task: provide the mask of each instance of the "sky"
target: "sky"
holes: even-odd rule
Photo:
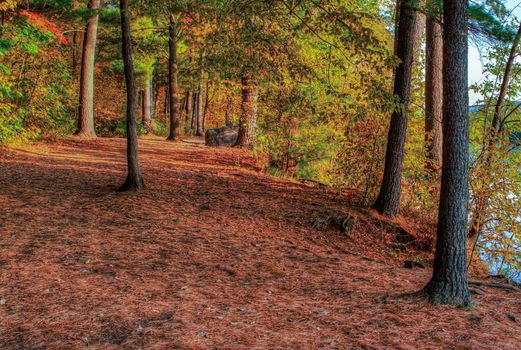
[[[482,64],[478,48],[476,47],[474,43],[470,42],[469,49],[469,85],[473,84],[482,80],[483,79]],[[512,14],[521,20],[521,0],[506,0],[505,3],[508,9],[513,10]],[[481,96],[477,94],[470,90],[469,92],[470,105],[474,105]]]

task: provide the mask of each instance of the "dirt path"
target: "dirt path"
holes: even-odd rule
[[[228,149],[209,149],[197,144],[182,143],[174,144],[155,139],[141,140],[141,160],[147,188],[139,194],[117,194],[114,190],[124,179],[124,140],[105,139],[92,142],[67,141],[17,150],[1,150],[0,161],[0,349],[317,349],[372,348],[429,349],[442,348],[519,349],[521,342],[521,295],[516,293],[485,288],[474,299],[481,304],[470,310],[459,310],[446,307],[435,308],[416,300],[382,300],[385,295],[418,290],[429,278],[429,270],[407,270],[392,261],[392,248],[386,246],[381,235],[358,229],[348,237],[330,232],[319,232],[311,228],[312,219],[329,212],[341,212],[347,208],[347,199],[294,182],[262,175],[246,153]]]

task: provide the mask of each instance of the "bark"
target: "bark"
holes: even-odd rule
[[[410,94],[410,87],[414,54],[414,41],[417,15],[414,6],[415,0],[402,0],[401,2],[398,31],[397,50],[396,54],[401,61],[395,72],[394,93],[399,99],[401,106],[394,111],[391,117],[391,121],[389,130],[385,164],[384,175],[379,194],[374,206],[379,213],[390,216],[396,216],[399,210],[401,191],[401,182],[407,125],[407,112]]]
[[[467,40],[468,2],[464,0],[453,0],[444,2],[444,24],[443,43],[444,47],[443,88],[443,111],[444,115],[443,126],[444,139],[443,144],[443,161],[436,248],[432,278],[424,290],[432,303],[468,306],[471,302],[466,269],[466,237],[468,198],[469,194],[468,187],[469,127],[468,104],[468,44]]]
[[[136,98],[135,94],[136,88],[133,65],[131,36],[130,21],[128,4],[130,0],[120,0],[121,29],[122,41],[122,55],[124,63],[124,73],[125,77],[127,101],[126,114],[127,150],[127,160],[128,172],[126,180],[118,191],[140,190],[144,185],[139,165],[138,156],[138,146],[136,120],[135,111],[136,113]]]
[[[442,166],[442,120],[443,98],[443,83],[442,79],[443,57],[443,47],[442,28],[440,22],[434,18],[427,18],[426,29],[426,57],[425,80],[425,131],[426,153],[427,158],[426,163],[426,168],[429,173],[434,174]]]
[[[170,104],[170,131],[167,139],[170,140],[175,141],[179,139],[179,117],[180,113],[179,108],[178,91],[177,74],[178,70],[177,49],[177,17],[173,14],[170,15],[169,38],[169,82]]]
[[[257,91],[256,82],[251,78],[250,73],[246,73],[242,79],[242,95],[241,112],[238,135],[237,141],[234,146],[251,148],[253,145],[253,141],[256,128],[257,110]]]
[[[80,80],[79,110],[76,135],[88,138],[96,138],[94,123],[94,74],[95,56],[99,15],[96,14],[88,20],[84,34]],[[100,0],[90,0],[88,5],[89,9],[96,10],[100,8]]]

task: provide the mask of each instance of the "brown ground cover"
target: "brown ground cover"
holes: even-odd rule
[[[330,213],[363,213],[350,206],[350,196],[327,193],[323,189],[264,175],[247,152],[229,149],[210,149],[194,142],[170,143],[157,139],[145,139],[140,142],[141,161],[147,188],[139,193],[115,193],[125,176],[124,139],[101,139],[94,141],[67,140],[52,144],[38,144],[22,149],[0,149],[0,349],[343,349],[347,348],[438,349],[521,349],[521,293],[514,291],[481,286],[473,297],[478,304],[470,310],[431,306],[421,300],[385,298],[390,295],[419,290],[429,279],[430,269],[405,269],[396,254],[391,234],[361,221],[346,235],[331,230],[319,231],[312,227],[312,221]]]

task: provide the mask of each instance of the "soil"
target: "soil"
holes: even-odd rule
[[[408,253],[401,253],[392,242],[392,233],[371,224],[370,212],[356,207],[350,195],[264,174],[248,151],[228,148],[206,148],[199,139],[173,143],[156,138],[140,139],[140,160],[147,187],[142,192],[120,193],[115,191],[125,178],[125,140],[119,139],[77,140],[73,139],[0,150],[0,349],[419,349],[521,349],[521,292],[480,285],[472,296],[476,305],[468,309],[430,305],[420,298],[394,298],[399,294],[420,290],[430,278],[430,268],[404,268],[403,260],[415,258]],[[347,232],[331,229],[318,230],[312,223],[332,213],[358,216]]]

